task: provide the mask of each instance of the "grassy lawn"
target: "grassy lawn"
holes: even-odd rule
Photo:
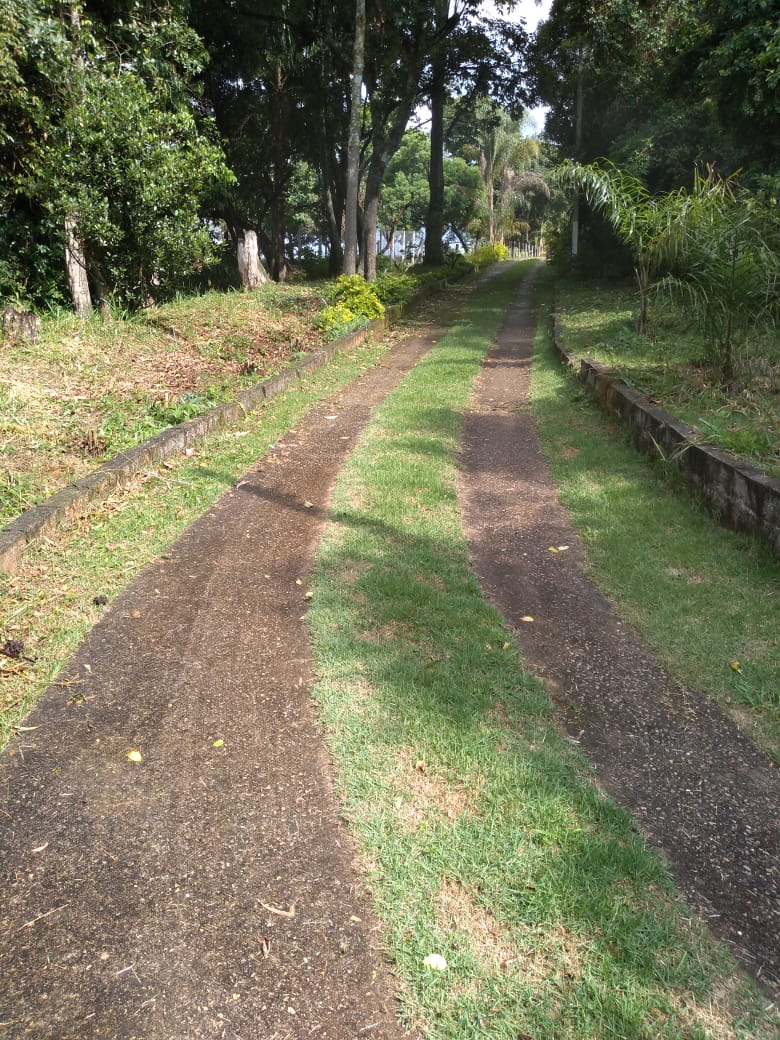
[[[618,428],[552,355],[549,319],[540,326],[539,354],[534,369],[534,405],[546,454],[564,502],[587,545],[592,576],[655,651],[660,663],[675,677],[714,696],[770,755],[780,764],[780,564],[758,540],[729,532],[713,522],[687,491],[675,487],[674,474],[638,455]],[[603,316],[582,310],[582,325],[616,320],[608,309]],[[553,304],[549,278],[539,294],[548,314]]]
[[[775,1037],[778,1023],[720,947],[685,912],[659,860],[649,853],[626,814],[600,795],[578,750],[558,732],[544,686],[524,669],[515,645],[496,612],[485,603],[470,568],[456,498],[455,471],[461,418],[474,377],[521,273],[516,266],[482,289],[451,333],[420,363],[379,411],[339,482],[331,526],[320,550],[311,620],[319,678],[316,692],[345,810],[355,831],[390,954],[403,981],[403,1019],[430,1040],[636,1038]]]
[[[600,285],[561,279],[557,285],[557,302],[561,311],[567,345],[581,356],[589,356],[615,369],[627,382],[659,403],[664,409],[694,427],[701,440],[745,457],[774,476],[780,476],[780,330],[751,337],[739,354],[737,379],[724,387],[704,361],[703,340],[682,309],[659,297],[651,309],[650,335],[642,338],[633,331],[638,298],[632,285]]]
[[[296,354],[316,348],[323,341],[313,324],[324,290],[321,285],[270,285],[255,293],[212,293],[160,306],[123,319],[93,317],[85,322],[67,313],[44,321],[39,342],[3,342],[4,369],[0,375],[0,525],[7,523],[24,509],[86,473],[102,461],[170,426],[203,412],[288,363]]]

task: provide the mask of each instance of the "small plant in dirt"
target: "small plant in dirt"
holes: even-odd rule
[[[218,390],[212,388],[203,393],[193,393],[182,395],[178,400],[165,403],[153,403],[148,411],[151,417],[164,427],[177,425],[202,414],[218,403],[222,396]]]

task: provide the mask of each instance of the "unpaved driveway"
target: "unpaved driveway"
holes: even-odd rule
[[[334,479],[373,408],[443,331],[447,308],[439,327],[394,349],[379,367],[314,411],[116,600],[37,708],[0,762],[0,1036],[63,1040],[116,1037],[140,1040],[356,1040],[360,1037],[398,1038],[394,988],[332,788],[330,766],[311,707],[312,665],[304,620],[307,583]],[[669,686],[638,642],[580,575],[581,547],[556,499],[528,414],[522,413],[529,318],[523,294],[479,383],[478,404],[466,423],[463,485],[466,516],[477,566],[487,589],[514,623],[519,605],[538,619],[533,628],[516,628],[528,658],[555,685],[566,723],[591,753],[611,792],[632,809],[654,843],[666,851],[688,896],[746,958],[765,977],[776,970],[771,943],[777,933],[769,896],[776,891],[777,828],[768,810],[777,792],[777,773],[702,699]],[[566,541],[576,548],[553,558],[546,548]]]
[[[330,765],[311,706],[312,662],[304,619],[307,584],[333,481],[373,408],[442,333],[457,304],[457,293],[423,338],[404,340],[364,377],[313,411],[174,545],[167,556],[148,566],[113,605],[63,671],[64,684],[48,691],[0,761],[0,1036],[61,1040],[116,1037],[150,1040],[297,1040],[398,1038],[395,992],[332,789]]]
[[[549,683],[564,727],[585,749],[603,786],[615,800],[627,807],[651,843],[667,857],[674,877],[692,905],[756,975],[776,994],[780,987],[780,773],[711,701],[674,683],[657,667],[645,645],[583,574],[584,548],[560,503],[538,441],[528,397],[533,331],[530,280],[525,281],[477,383],[473,409],[466,419],[463,436],[461,486],[464,518],[474,565],[483,587],[515,632],[528,664]],[[570,546],[567,552],[550,553],[549,547]]]

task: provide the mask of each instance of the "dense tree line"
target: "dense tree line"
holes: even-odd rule
[[[482,0],[5,0],[0,8],[0,295],[33,301],[71,301],[82,311],[109,299],[132,307],[205,282],[236,281],[238,255],[245,284],[286,276],[292,256],[323,250],[333,273],[357,268],[374,277],[378,249],[397,253],[396,232],[426,230],[416,241],[428,263],[441,263],[445,242],[522,241],[539,223],[549,194],[541,173],[556,154],[586,162],[604,155],[646,181],[653,191],[691,182],[695,163],[719,163],[726,173],[740,166],[768,195],[775,191],[780,132],[778,0],[553,0],[550,15],[532,40],[516,22],[484,17]],[[540,99],[550,106],[546,147],[530,142],[522,121],[523,106]],[[431,118],[425,133],[409,131],[410,118],[423,105]]]
[[[548,18],[538,29],[529,59],[539,97],[550,106],[546,132],[561,157],[587,163],[605,159],[643,182],[651,194],[692,187],[697,177],[714,168],[726,178],[739,170],[739,180],[776,207],[780,194],[780,0],[553,0]],[[585,213],[585,229],[596,240],[603,229]]]

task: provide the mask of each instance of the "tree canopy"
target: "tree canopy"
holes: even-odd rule
[[[606,157],[655,192],[691,185],[697,163],[729,172],[742,167],[742,181],[776,199],[780,116],[780,0],[553,0],[549,15],[532,37],[517,19],[514,0],[497,4],[498,18],[477,0],[7,0],[0,7],[0,294],[39,303],[68,300],[74,268],[81,268],[90,298],[136,306],[219,276],[214,265],[222,255],[231,281],[239,279],[232,253],[255,235],[271,275],[281,280],[310,247],[329,256],[332,272],[342,271],[347,212],[358,233],[360,270],[374,275],[378,223],[387,243],[393,229],[425,229],[425,260],[440,263],[444,243],[513,238],[539,223],[546,198],[543,164],[557,155],[584,163]],[[549,106],[545,146],[532,142],[522,123],[523,108],[533,101]],[[410,137],[410,120],[420,110],[430,113],[430,125]],[[365,13],[365,35],[355,30]]]

